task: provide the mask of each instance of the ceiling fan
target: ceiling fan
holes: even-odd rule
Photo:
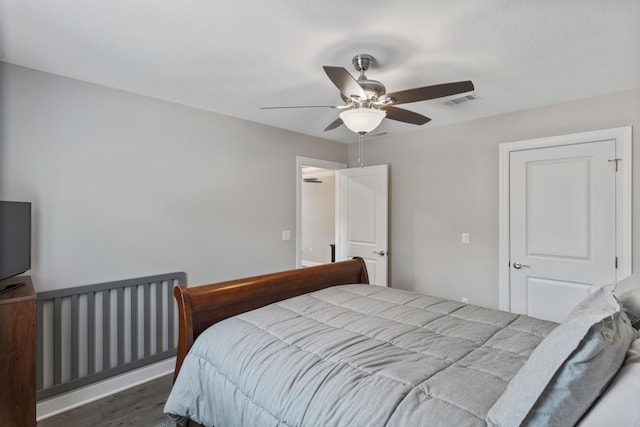
[[[356,70],[361,74],[356,80],[344,67],[330,66],[323,66],[324,70],[335,86],[339,89],[341,97],[345,104],[334,106],[318,106],[314,105],[282,107],[261,107],[265,109],[290,108],[315,108],[319,107],[339,109],[343,110],[336,119],[323,130],[327,131],[334,129],[344,124],[354,132],[363,135],[375,129],[385,117],[392,120],[418,125],[422,125],[430,121],[430,118],[412,111],[397,107],[396,105],[428,100],[474,91],[474,84],[470,81],[463,81],[427,86],[390,93],[386,94],[386,88],[381,82],[367,78],[365,74],[375,59],[369,54],[359,54],[353,57],[352,62]]]

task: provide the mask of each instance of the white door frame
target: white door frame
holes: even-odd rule
[[[331,169],[335,170],[347,168],[348,164],[299,156],[296,156],[296,234],[296,268],[301,268],[302,264],[302,178],[302,166],[304,165],[317,167],[327,169]]]
[[[616,250],[618,258],[617,280],[619,281],[631,274],[632,267],[632,131],[630,126],[551,137],[505,143],[499,145],[499,308],[506,311],[510,311],[510,245],[509,208],[510,204],[509,173],[510,152],[515,151],[585,143],[601,140],[616,140],[616,158],[621,160],[619,164],[619,172],[616,177]]]

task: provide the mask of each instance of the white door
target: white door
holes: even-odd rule
[[[616,157],[616,140],[605,140],[579,144],[510,152],[510,311],[561,322],[575,305],[593,290],[593,286],[614,283],[616,278]]]
[[[337,176],[338,199],[336,208],[338,220],[337,239],[337,260],[345,260],[356,256],[363,258],[366,264],[371,284],[383,286],[388,286],[388,165],[378,165],[359,168],[345,169],[338,171]]]

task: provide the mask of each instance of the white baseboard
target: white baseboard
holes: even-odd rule
[[[37,422],[41,420],[121,391],[138,385],[173,372],[176,358],[173,357],[144,367],[91,385],[45,400],[37,402],[36,409],[36,416]]]

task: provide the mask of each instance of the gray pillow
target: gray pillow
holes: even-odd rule
[[[616,285],[614,293],[616,297],[620,302],[625,310],[629,318],[636,329],[640,327],[640,274],[634,274],[621,281]]]
[[[580,422],[578,427],[627,426],[640,426],[640,405],[638,405],[638,396],[640,396],[640,337],[632,342],[624,363],[605,392]]]
[[[503,394],[488,412],[487,421],[492,426],[557,426],[574,425],[603,391],[621,366],[628,348],[636,333],[612,292],[612,287],[602,287],[595,291],[578,305],[564,322],[551,332],[532,353],[529,359],[511,381]]]

